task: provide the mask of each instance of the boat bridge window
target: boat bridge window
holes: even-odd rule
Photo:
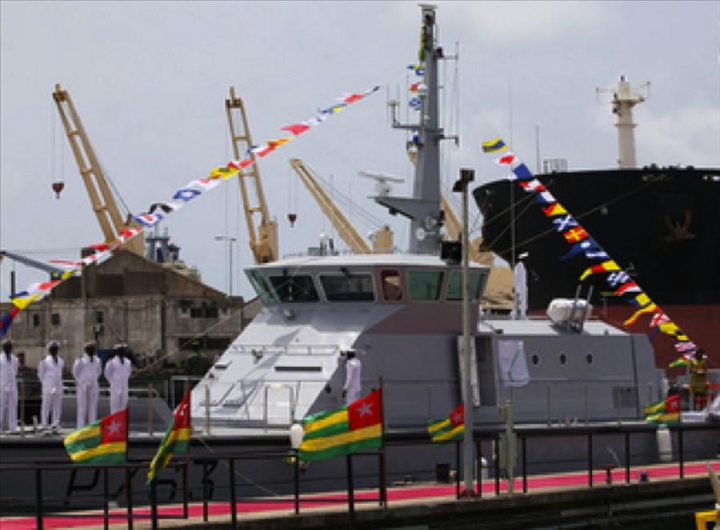
[[[403,298],[403,292],[400,274],[398,270],[391,269],[393,270],[382,270],[380,274],[381,280],[381,287],[384,301],[401,301]]]
[[[248,275],[251,284],[263,303],[267,305],[277,301],[277,298],[265,277],[257,271],[251,271]]]
[[[314,284],[312,277],[308,275],[285,275],[281,276],[268,276],[274,291],[281,302],[296,303],[311,302],[315,302],[319,300],[319,296]]]
[[[320,275],[320,281],[324,290],[327,300],[331,302],[343,302],[374,301],[375,298],[372,278],[370,274],[353,274],[349,273],[334,275]]]
[[[408,271],[407,276],[409,295],[410,299],[416,301],[439,300],[443,281],[443,271]]]
[[[446,298],[447,300],[454,301],[462,300],[462,271],[455,271],[450,273]],[[481,273],[469,273],[469,283],[470,297],[472,301],[478,301],[480,298],[482,290],[484,275]]]

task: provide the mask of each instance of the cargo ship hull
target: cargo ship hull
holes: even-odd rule
[[[570,214],[574,216],[593,238],[692,339],[709,353],[711,366],[720,367],[720,352],[712,353],[720,342],[720,169],[676,168],[649,168],[541,174],[537,177]],[[552,299],[574,297],[580,284],[579,278],[589,263],[582,257],[561,259],[569,250],[569,246],[535,202],[532,194],[524,193],[513,181],[497,181],[478,187],[474,192],[474,198],[484,218],[482,233],[484,250],[492,251],[513,265],[521,253],[528,252],[525,263],[528,270],[529,308],[532,312],[543,311]],[[592,301],[595,315],[619,325],[632,314],[633,308],[611,294],[602,276],[590,276],[581,287],[581,296],[585,296],[593,284]],[[658,365],[665,365],[677,356],[668,337],[656,336],[654,340]],[[649,326],[647,315],[634,325],[636,331]]]

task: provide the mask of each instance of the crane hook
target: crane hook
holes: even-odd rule
[[[60,198],[60,194],[64,188],[64,182],[62,181],[57,181],[53,183],[52,184],[52,188],[55,193],[56,200]]]

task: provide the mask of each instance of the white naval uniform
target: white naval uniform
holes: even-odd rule
[[[344,390],[346,393],[346,404],[349,404],[361,398],[361,363],[359,359],[355,358],[347,359],[346,366],[346,381],[344,386]]]
[[[131,374],[132,364],[129,359],[116,355],[111,360],[106,363],[104,374],[110,385],[110,407],[111,415],[128,407],[128,381]]]
[[[7,415],[7,430],[13,432],[17,431],[17,410],[18,400],[17,381],[18,361],[17,356],[11,353],[8,359],[6,352],[0,352],[0,430],[4,428],[5,422],[5,418]]]
[[[49,354],[38,364],[38,377],[42,385],[41,420],[41,428],[46,429],[49,425],[49,419],[51,413],[52,415],[52,426],[55,430],[60,428],[63,391],[62,380],[64,361],[59,355],[55,358]]]
[[[90,424],[97,420],[97,409],[99,393],[99,386],[98,379],[102,372],[101,360],[95,355],[91,356],[86,353],[79,358],[75,360],[73,367],[73,373],[76,383],[77,409],[77,428]]]

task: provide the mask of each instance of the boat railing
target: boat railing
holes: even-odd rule
[[[143,405],[133,405],[133,411],[137,411],[131,417],[130,421],[134,424],[134,430],[140,428],[147,431],[152,436],[157,428],[164,429],[162,414],[157,414],[156,408],[158,399],[162,402],[164,410],[166,397],[152,385],[145,387],[135,385],[129,387],[128,394],[133,403],[139,403]],[[18,419],[20,423],[20,435],[31,432],[37,432],[40,421],[40,406],[42,398],[42,386],[39,380],[34,380],[23,377],[18,377]],[[63,403],[61,411],[61,424],[67,427],[75,424],[77,385],[75,379],[62,379],[62,391]],[[99,394],[98,415],[109,413],[110,387],[101,383],[98,388]]]
[[[266,355],[283,354],[294,355],[333,355],[338,354],[339,346],[335,344],[310,344],[278,346],[270,346],[266,344],[246,344],[238,345],[232,344],[227,351],[232,353],[251,354],[257,358],[261,358]]]
[[[549,426],[554,424],[569,425],[587,424],[600,419],[620,423],[644,419],[643,406],[660,401],[664,396],[661,386],[650,383],[646,389],[634,389],[634,382],[627,378],[604,378],[597,381],[578,381],[548,380],[536,383],[535,388],[529,393],[525,387],[504,387],[495,389],[491,396],[482,393],[478,408],[495,417],[498,406],[530,399],[537,401],[533,416]],[[398,410],[408,409],[415,417],[418,410],[424,410],[427,418],[445,417],[451,410],[446,410],[447,396],[459,392],[456,383],[447,381],[407,380],[383,379],[386,398],[386,420],[390,426],[403,419],[398,417]],[[604,398],[612,402],[604,411],[593,407],[593,397],[597,388],[605,388],[609,385],[613,386],[613,394]],[[693,400],[685,388],[682,393],[682,411],[692,411]],[[720,385],[709,386],[707,404],[712,403],[713,399],[720,394]],[[376,385],[377,381],[363,380],[363,389],[370,389]],[[543,385],[539,392],[537,385]]]
[[[452,443],[446,451],[434,446],[434,458],[418,461],[409,475],[403,470],[389,470],[382,462],[432,444],[425,430],[386,432],[384,451],[368,451],[348,456],[347,465],[340,465],[323,477],[342,485],[344,495],[322,495],[313,482],[317,477],[305,474],[296,449],[288,448],[286,442],[270,444],[259,451],[242,446],[242,440],[236,440],[224,451],[193,451],[184,459],[174,458],[148,487],[145,474],[150,462],[145,459],[128,460],[125,464],[80,466],[97,477],[92,489],[64,490],[59,485],[79,468],[66,459],[35,461],[0,460],[0,472],[6,481],[16,478],[23,488],[3,488],[0,497],[3,515],[33,509],[29,522],[39,529],[57,525],[52,517],[101,517],[106,527],[126,517],[129,526],[144,519],[156,529],[161,518],[188,518],[190,498],[197,505],[205,523],[209,522],[210,506],[228,502],[233,529],[238,525],[238,509],[242,503],[257,502],[258,491],[262,491],[262,503],[277,502],[299,514],[301,508],[317,503],[345,503],[352,522],[356,502],[388,503],[387,485],[398,479],[406,486],[434,481],[448,486],[447,493],[460,498],[460,442]],[[669,479],[680,480],[706,472],[706,462],[716,454],[706,443],[700,451],[694,439],[699,436],[709,438],[720,429],[720,423],[701,426],[677,425],[669,429],[676,442],[668,460],[660,464],[648,458],[643,441],[656,432],[651,426],[629,426],[620,428],[584,427],[561,429],[517,429],[517,453],[512,465],[519,470],[513,481],[524,494],[549,488],[562,489],[594,488],[598,485],[625,484],[659,479],[665,484]],[[479,495],[513,496],[500,447],[504,429],[473,430],[474,461],[473,486]],[[547,445],[567,444],[573,438],[582,449],[573,461],[561,460],[545,451]],[[275,466],[278,474],[251,495],[247,494],[258,484],[248,481],[245,473],[259,467]],[[379,494],[354,498],[353,475]],[[614,437],[617,446],[612,465],[602,450],[609,437]],[[351,464],[367,457],[377,460],[377,468],[370,463],[360,472],[353,472]],[[555,483],[548,484],[546,467],[569,466],[567,470],[554,471]],[[173,514],[159,515],[160,506],[172,507]],[[651,494],[657,507],[662,506],[655,488]],[[666,499],[678,494],[668,489]],[[677,490],[687,494],[687,490],[678,485]],[[122,510],[110,509],[115,502]],[[614,499],[618,491],[608,489]],[[458,471],[449,474],[451,466]],[[629,501],[622,496],[619,502]]]

